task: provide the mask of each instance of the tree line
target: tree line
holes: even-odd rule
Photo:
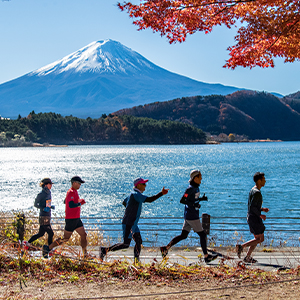
[[[202,130],[187,124],[166,120],[156,120],[144,117],[137,117],[126,115],[120,116],[103,114],[100,118],[96,119],[89,118],[85,119],[81,119],[73,116],[64,116],[54,113],[36,113],[33,111],[26,117],[19,116],[16,120],[4,119],[0,119],[0,144],[3,146],[29,144],[35,142],[39,143],[70,144],[169,144],[200,144],[206,142],[206,135]]]

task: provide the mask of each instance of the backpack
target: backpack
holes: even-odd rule
[[[36,208],[40,209],[40,198],[38,194],[36,198],[35,197],[34,205]]]

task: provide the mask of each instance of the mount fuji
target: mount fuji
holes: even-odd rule
[[[13,80],[0,85],[0,116],[14,118],[19,114],[24,117],[28,115],[32,110],[36,112],[52,112],[80,117],[99,117],[104,113],[110,113],[122,109],[158,101],[165,101],[187,96],[219,94],[224,95],[232,93],[241,89],[234,87],[226,86],[219,84],[210,84],[197,81],[168,71],[154,64],[136,52],[113,40],[96,41],[53,63]]]

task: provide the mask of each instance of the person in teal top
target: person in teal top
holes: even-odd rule
[[[169,190],[163,187],[161,191],[157,194],[150,197],[143,195],[143,191],[144,192],[148,181],[140,177],[134,180],[134,187],[132,192],[127,196],[123,202],[123,204],[126,208],[122,222],[123,236],[124,242],[116,244],[109,247],[100,247],[100,259],[103,260],[109,251],[115,251],[127,248],[130,246],[131,240],[133,238],[135,242],[134,253],[135,262],[139,261],[140,252],[141,252],[142,239],[138,225],[138,223],[142,210],[142,204],[146,202],[147,203],[153,202],[162,196],[167,194]]]

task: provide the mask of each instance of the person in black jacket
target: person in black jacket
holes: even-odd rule
[[[50,220],[51,222],[51,209],[55,209],[55,206],[52,205],[51,192],[52,184],[53,184],[50,178],[43,178],[45,179],[41,180],[40,185],[42,187],[42,191],[38,194],[35,200],[35,207],[39,208],[40,209],[39,218],[39,225],[40,225],[38,233],[34,235],[30,238],[28,242],[25,242],[25,245],[28,247],[32,245],[30,244],[41,237],[46,233],[48,234],[48,242],[49,246],[52,243],[53,239],[54,233],[51,227]]]
[[[262,208],[262,199],[261,188],[265,186],[266,181],[264,173],[260,172],[256,172],[253,177],[254,183],[255,181],[255,186],[250,190],[248,200],[248,205],[247,222],[249,226],[250,232],[254,235],[254,239],[248,241],[241,245],[237,244],[236,247],[236,251],[239,258],[240,258],[244,247],[249,247],[248,251],[244,259],[244,262],[249,263],[255,263],[258,261],[251,257],[252,253],[258,244],[264,242],[264,235],[265,227],[262,220],[266,220],[266,216],[261,214],[261,211],[266,212],[270,210],[267,208]]]
[[[201,183],[202,179],[202,173],[198,170],[192,170],[190,174],[190,183],[179,203],[185,204],[184,217],[184,222],[181,234],[172,239],[167,246],[160,247],[161,253],[163,258],[167,256],[169,249],[174,245],[183,240],[187,238],[189,233],[192,229],[198,234],[200,238],[200,242],[204,255],[204,259],[207,264],[217,258],[217,255],[212,255],[207,253],[207,236],[205,232],[202,227],[199,216],[200,201],[207,200],[205,194],[200,199],[200,191],[199,187]]]

